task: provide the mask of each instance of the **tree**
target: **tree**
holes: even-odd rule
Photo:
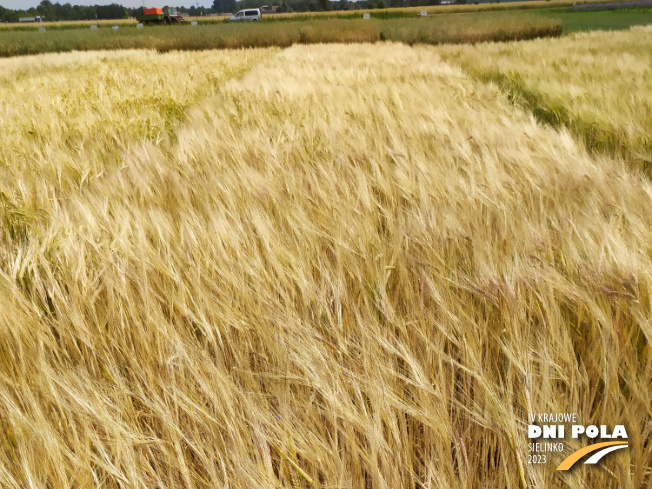
[[[385,1],[383,0],[379,0],[377,4],[377,8],[380,9],[385,9],[387,7]]]
[[[45,19],[49,21],[52,20],[56,20],[55,11],[53,4],[48,0],[42,0],[37,9],[38,15]]]
[[[75,16],[75,12],[71,4],[70,3],[66,3],[66,4],[60,6],[59,12],[58,15],[62,20],[78,20]],[[58,2],[55,6],[59,6]]]
[[[124,7],[120,5],[116,4],[97,6],[96,9],[97,19],[122,19],[127,17],[127,13]]]
[[[280,0],[279,6],[278,7],[277,12],[284,13],[292,12],[293,10],[288,1],[289,0]]]
[[[8,16],[11,12],[11,11],[1,6],[0,7],[0,21],[4,22],[8,21]]]
[[[232,13],[237,10],[236,5],[236,0],[214,0],[212,7],[213,12],[220,13]]]

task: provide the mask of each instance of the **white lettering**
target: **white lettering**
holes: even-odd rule
[[[622,425],[616,425],[614,429],[613,436],[613,438],[628,438],[628,436],[624,426]]]
[[[540,427],[536,425],[529,425],[528,428],[528,438],[537,438],[541,436],[542,431]]]
[[[580,434],[584,433],[585,428],[581,425],[573,425],[572,428],[572,438],[576,439],[577,438],[578,438]]]
[[[600,428],[600,437],[603,438],[612,438],[612,435],[607,432],[607,426],[605,425],[601,425]],[[587,432],[588,434],[588,429]]]
[[[586,429],[586,434],[588,437],[593,439],[594,438],[599,434],[599,430],[596,426],[592,425],[587,428]]]
[[[543,428],[543,438],[556,438],[557,428],[555,425],[544,425]]]

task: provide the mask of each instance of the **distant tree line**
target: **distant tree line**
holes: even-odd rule
[[[43,0],[36,8],[32,8],[21,10],[11,10],[0,6],[0,22],[18,22],[20,17],[32,17],[39,16],[45,21],[87,20],[120,19],[133,17],[142,12],[142,7],[136,9],[128,8],[116,3],[108,5],[100,5],[88,6],[54,3],[49,0]],[[178,7],[182,13],[187,13],[192,16],[199,16],[211,13],[212,9],[192,6],[191,8]]]
[[[188,8],[182,6],[178,7],[180,12],[193,16],[201,16],[213,13],[229,13],[248,8],[256,8],[266,5],[270,7],[277,6],[277,12],[343,11],[358,9],[381,9],[389,7],[426,6],[440,4],[442,0],[359,0],[355,1],[345,0],[238,0],[214,0],[211,8],[192,6]],[[30,17],[39,16],[45,21],[120,19],[132,17],[142,13],[142,7],[137,9],[127,8],[118,4],[87,6],[53,3],[49,0],[43,0],[37,7],[24,10],[11,10],[0,6],[0,22],[18,22],[20,17]],[[466,0],[457,0],[456,3],[466,3]]]
[[[46,21],[81,20],[94,19],[119,19],[129,17],[132,9],[125,8],[118,4],[88,6],[54,3],[48,0],[43,0],[37,7],[24,10],[10,10],[0,6],[0,21],[5,22],[18,22],[19,17],[30,17],[39,16]]]

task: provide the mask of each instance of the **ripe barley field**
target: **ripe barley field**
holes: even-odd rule
[[[619,152],[592,151],[579,132],[539,122],[526,106],[515,104],[494,82],[477,78],[485,60],[473,50],[460,58],[438,47],[380,43],[195,52],[115,51],[56,54],[0,59],[0,310],[0,486],[10,488],[466,488],[652,488],[652,182]],[[554,469],[582,440],[571,440],[544,465],[528,464],[527,414],[575,412],[582,424],[625,424],[630,445],[596,466],[583,465],[567,474]],[[628,43],[612,32],[591,39],[592,48],[616,63]],[[620,82],[609,77],[574,76],[571,66],[557,62],[547,73],[580,84],[602,83],[612,89]],[[508,43],[485,48],[499,66],[516,56]],[[559,41],[570,57],[588,41],[580,35]],[[646,53],[633,49],[629,64],[642,77]],[[524,75],[536,80],[535,68],[525,63]],[[630,43],[649,33],[632,29]],[[613,100],[595,107],[609,112]],[[623,114],[637,106],[617,105]]]

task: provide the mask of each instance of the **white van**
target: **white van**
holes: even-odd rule
[[[262,18],[262,14],[260,9],[245,9],[247,10],[242,10],[238,12],[233,16],[228,19],[228,21],[260,21]]]

